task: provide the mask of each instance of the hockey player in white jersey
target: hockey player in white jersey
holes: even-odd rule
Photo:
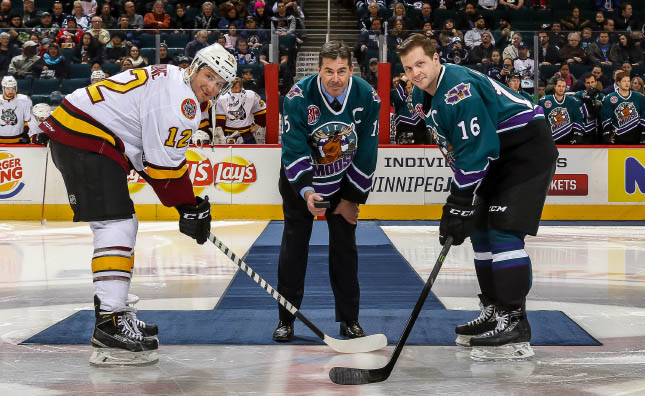
[[[38,126],[42,122],[48,117],[49,117],[52,111],[51,107],[46,103],[39,103],[34,105],[32,109],[32,115],[31,119],[28,124],[29,129],[28,133],[30,142],[36,144],[46,145],[48,143],[49,139],[48,135],[41,130]]]
[[[258,128],[266,126],[266,104],[257,93],[252,91],[243,89],[243,80],[237,77],[232,84],[230,92],[219,97],[217,101],[215,126],[223,129],[224,135],[227,139],[237,139],[234,143],[255,144],[256,140],[254,134]]]
[[[134,249],[138,223],[127,187],[127,173],[133,168],[146,179],[164,205],[177,208],[180,216],[179,230],[202,244],[207,240],[211,218],[208,198],[195,197],[187,169],[185,154],[193,131],[197,131],[201,120],[201,109],[211,100],[227,91],[236,74],[237,65],[231,54],[220,45],[214,44],[200,50],[189,67],[184,70],[172,65],[155,65],[126,71],[71,93],[39,127],[50,136],[52,159],[62,173],[75,221],[88,221],[94,236],[94,251],[91,265],[93,274],[96,320],[92,343],[95,348],[90,362],[94,364],[137,364],[157,361],[157,326],[137,320],[133,304],[137,298],[127,298],[134,265]]]
[[[0,99],[0,143],[5,144],[23,144],[29,142],[28,132],[28,124],[31,119],[31,107],[32,103],[29,97],[17,92],[17,80],[12,76],[5,76],[0,83],[2,87],[2,96]]]

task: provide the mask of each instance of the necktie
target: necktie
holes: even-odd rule
[[[335,97],[333,101],[330,105],[332,109],[336,112],[340,111],[342,107],[342,106],[338,100]]]

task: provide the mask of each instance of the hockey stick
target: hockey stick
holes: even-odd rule
[[[369,352],[384,348],[387,344],[387,337],[383,334],[376,334],[364,337],[345,340],[336,339],[327,335],[319,329],[311,322],[295,307],[281,295],[258,274],[211,232],[207,238],[215,245],[243,271],[284,307],[292,314],[301,321],[319,337],[324,342],[330,347],[337,352],[344,353],[356,353]]]
[[[50,150],[49,144],[48,143],[45,147],[46,151],[45,166],[44,178],[43,189],[43,195],[41,209],[41,225],[45,225],[46,224],[45,213],[45,200],[46,190],[47,180],[48,162]]]
[[[342,385],[357,385],[381,382],[387,379],[391,373],[413,327],[417,318],[432,287],[445,258],[452,244],[453,240],[453,236],[448,236],[431,273],[418,300],[402,334],[391,356],[390,360],[384,367],[373,369],[366,369],[342,367],[333,367],[328,374],[332,382]]]

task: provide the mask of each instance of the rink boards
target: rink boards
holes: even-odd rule
[[[570,146],[559,148],[560,156],[543,215],[544,220],[645,220],[645,146],[620,147]],[[213,219],[282,219],[281,199],[277,188],[279,175],[281,148],[277,145],[258,145],[254,146],[221,146],[202,148],[192,147],[187,151],[188,168],[196,195],[208,195],[213,205]],[[371,192],[367,204],[361,207],[360,217],[367,219],[439,219],[453,175],[438,149],[433,146],[382,146],[379,150],[378,159]],[[49,220],[70,220],[72,216],[61,175],[53,164],[45,148],[34,146],[6,146],[0,146],[0,218],[34,220],[45,218]],[[131,195],[139,218],[143,220],[169,220],[177,218],[176,209],[162,207],[151,187],[133,171],[128,178]],[[339,171],[342,161],[326,165],[321,171],[330,174]]]

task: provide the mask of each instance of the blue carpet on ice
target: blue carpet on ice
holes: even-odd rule
[[[165,344],[224,344],[257,345],[276,344],[270,339],[277,320],[277,302],[244,273],[238,271],[215,310],[199,311],[139,311],[140,319],[157,323],[160,329],[160,343]],[[394,247],[376,222],[362,221],[356,233],[359,252],[359,277],[361,289],[360,323],[368,333],[385,333],[391,345],[396,343],[423,287],[424,282]],[[325,222],[315,222],[309,254],[305,292],[301,312],[323,331],[332,337],[339,338],[338,325],[334,320],[334,302],[328,276],[327,253],[327,228]],[[432,293],[427,300],[408,341],[409,345],[454,345],[454,326],[477,317],[478,312],[446,310]],[[563,313],[558,311],[529,311],[533,334],[533,345],[600,345],[597,341]],[[271,222],[247,254],[245,262],[273,286],[277,287],[277,261],[282,231],[282,222]],[[93,329],[93,311],[80,311],[30,338],[24,343],[55,344],[87,344]],[[297,321],[294,344],[323,344],[320,340],[304,325]]]

